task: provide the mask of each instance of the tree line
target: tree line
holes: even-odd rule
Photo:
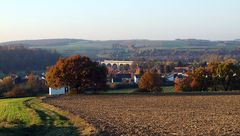
[[[7,76],[0,80],[0,97],[18,97],[35,96],[40,94],[44,94],[48,92],[48,88],[46,83],[45,80],[43,80],[38,76],[31,73],[25,78],[11,76]]]
[[[7,97],[13,97],[32,96],[44,93],[46,93],[49,87],[56,89],[66,87],[70,90],[71,93],[82,93],[86,91],[94,91],[105,90],[108,88],[107,83],[107,76],[108,72],[106,67],[98,63],[93,61],[89,58],[84,56],[76,55],[71,57],[61,58],[56,62],[56,64],[48,68],[45,75],[46,81],[38,76],[31,74],[26,77],[27,78],[22,79],[19,77],[8,76],[0,80],[0,96]],[[211,62],[204,66],[196,67],[191,71],[187,72],[182,78],[176,78],[175,83],[175,91],[178,92],[208,91],[223,91],[240,90],[240,68],[239,63],[233,60],[229,60],[224,62]],[[161,92],[163,84],[163,78],[160,72],[153,70],[148,70],[143,73],[140,70],[139,72],[142,76],[138,85],[140,91],[151,92]]]
[[[152,48],[154,49],[144,49],[131,52],[130,57],[128,57],[132,60],[147,60],[166,61],[172,61],[177,62],[175,61],[195,62],[200,62],[207,61],[205,62],[214,61],[221,61],[225,59],[233,58],[236,59],[240,59],[240,53],[239,55],[240,49],[240,48],[228,49],[219,49],[215,48],[211,49],[198,48],[192,49],[156,49]],[[115,57],[113,58],[118,59],[117,57],[124,53],[121,52],[120,54],[114,53]],[[123,54],[126,56],[128,55]]]
[[[231,62],[226,61],[228,62],[212,62],[207,65],[207,67],[199,67],[195,69],[191,72],[186,73],[186,75],[181,79],[177,78],[175,81],[175,91],[178,92],[204,91],[223,91],[239,90],[240,88],[240,69],[239,64],[229,61]]]
[[[47,66],[50,66],[54,64],[60,56],[57,52],[53,51],[44,50],[40,49],[32,49],[21,46],[0,46],[0,72],[2,72],[6,74],[13,72],[24,71],[36,71],[45,70]]]

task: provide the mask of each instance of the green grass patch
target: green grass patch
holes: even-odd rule
[[[19,98],[17,99],[0,99],[0,123],[0,127],[3,126],[12,126],[21,125],[28,126],[35,123],[40,120],[37,117],[37,113],[36,113],[30,109],[25,106],[27,105],[24,105],[24,102],[28,100],[30,100],[33,98]]]
[[[70,120],[61,114],[55,111],[49,109],[43,106],[40,100],[36,98],[19,98],[15,99],[0,99],[0,135],[3,136],[16,136],[14,135],[23,136],[29,135],[40,136],[56,136],[54,135],[62,136],[69,135],[74,136],[78,136],[80,131],[72,124]]]
[[[126,89],[120,89],[110,90],[103,92],[100,93],[107,94],[129,94],[133,93],[138,89],[136,88],[128,88]]]
[[[163,89],[163,93],[166,93],[175,92],[174,86],[163,86],[162,89]]]

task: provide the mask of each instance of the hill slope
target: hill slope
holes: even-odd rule
[[[19,45],[26,46],[32,48],[37,48],[55,50],[65,56],[76,54],[86,55],[94,58],[115,59],[119,58],[113,58],[114,54],[127,54],[124,56],[131,56],[131,54],[141,53],[141,51],[146,51],[157,49],[180,50],[184,49],[190,51],[203,50],[207,49],[208,50],[217,50],[221,49],[226,50],[234,50],[240,48],[240,40],[224,41],[211,41],[207,40],[189,39],[164,40],[107,40],[103,41],[95,40],[70,39],[42,39],[40,40],[31,40],[15,41],[0,43],[0,45],[8,46],[13,45]]]

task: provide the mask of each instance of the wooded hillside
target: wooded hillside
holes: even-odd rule
[[[5,46],[7,47],[0,46],[0,71],[4,73],[14,72],[21,71],[30,71],[41,70],[45,70],[47,66],[50,66],[54,64],[60,56],[59,54],[54,51],[43,50],[41,49],[31,49],[20,46]]]

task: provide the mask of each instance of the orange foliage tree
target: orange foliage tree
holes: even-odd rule
[[[74,89],[78,90],[78,92],[84,91],[86,89],[91,89],[95,90],[102,89],[106,87],[107,75],[107,70],[105,66],[100,65],[96,62],[91,61],[88,57],[82,57],[79,55],[75,55],[75,56],[64,58],[59,59],[56,64],[48,69],[46,73],[46,79],[49,86],[53,88],[69,87],[70,89]]]
[[[176,77],[174,86],[175,92],[182,92],[183,91],[182,84],[181,80],[177,77]]]
[[[161,91],[161,87],[162,83],[161,75],[156,73],[153,73],[148,71],[144,73],[140,80],[139,84],[139,88],[143,90],[150,91],[150,92]]]
[[[199,90],[199,85],[200,87],[198,80],[195,78],[194,78],[191,83],[191,85],[190,85],[192,90],[197,91]]]
[[[183,77],[183,79],[179,79],[178,76],[175,80],[175,86],[174,84],[175,92],[192,91],[191,84],[192,79],[191,76],[189,76],[185,77],[187,76]]]

